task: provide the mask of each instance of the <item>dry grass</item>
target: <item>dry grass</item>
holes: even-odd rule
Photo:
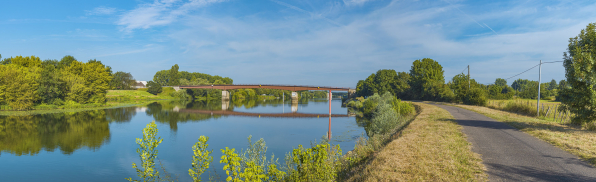
[[[486,175],[479,155],[471,151],[471,144],[466,141],[466,137],[461,131],[462,127],[455,123],[453,118],[447,111],[434,106],[420,103],[414,103],[420,106],[422,110],[415,120],[404,130],[399,138],[394,140],[378,153],[372,156],[365,168],[359,173],[353,176],[347,181],[486,181]]]
[[[562,124],[540,119],[488,108],[479,106],[459,105],[455,105],[455,106],[473,111],[502,122],[504,122],[529,134],[550,143],[583,159],[596,166],[596,132],[582,129],[582,127],[569,124]]]

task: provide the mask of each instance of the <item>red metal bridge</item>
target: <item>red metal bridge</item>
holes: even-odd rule
[[[314,86],[309,86],[287,85],[277,85],[255,84],[236,84],[234,85],[211,85],[189,86],[173,86],[182,89],[214,89],[225,90],[240,89],[255,88],[272,89],[276,89],[294,91],[314,90],[337,91],[356,91],[353,89],[342,87],[336,87]]]

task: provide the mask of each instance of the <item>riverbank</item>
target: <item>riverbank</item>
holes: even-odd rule
[[[91,110],[124,107],[128,107],[138,105],[145,105],[155,101],[172,100],[181,100],[180,98],[172,97],[171,94],[176,91],[172,88],[166,86],[161,94],[155,95],[146,92],[147,89],[129,90],[108,90],[106,96],[108,102],[101,104],[88,104],[68,103],[64,105],[54,105],[42,104],[33,106],[33,110],[23,111],[13,111],[9,109],[4,110],[0,110],[0,115],[15,115],[19,116],[37,114],[55,113],[66,112],[75,112]],[[2,107],[8,107],[7,105]]]
[[[462,127],[455,123],[453,117],[447,111],[431,105],[420,103],[413,103],[420,107],[421,111],[419,115],[404,129],[399,137],[388,144],[380,151],[374,154],[364,163],[368,164],[346,181],[487,181],[485,170],[479,155],[471,151],[471,144],[466,141],[466,136],[461,132]]]
[[[0,111],[0,116],[21,116],[41,114],[61,113],[64,112],[77,112],[93,110],[104,109],[118,108],[123,107],[128,107],[142,105],[146,105],[156,101],[154,100],[150,100],[146,101],[139,101],[117,102],[109,102],[105,104],[101,105],[89,105],[85,107],[69,108],[63,108],[43,109],[23,111]]]

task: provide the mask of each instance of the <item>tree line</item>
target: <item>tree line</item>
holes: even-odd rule
[[[376,93],[380,93],[389,92],[401,99],[412,100],[423,100],[440,101],[461,103],[477,105],[484,105],[488,99],[497,99],[504,100],[511,99],[515,96],[526,99],[537,99],[538,82],[525,79],[519,79],[514,81],[511,86],[507,85],[507,80],[498,77],[493,84],[482,84],[462,73],[454,76],[451,80],[445,83],[442,66],[436,61],[429,58],[424,59],[414,61],[410,71],[408,72],[396,72],[395,70],[387,69],[380,70],[372,74],[367,78],[358,82],[356,88],[356,93],[361,96],[370,96]],[[559,90],[567,85],[565,80],[561,80],[558,85],[554,79],[550,82],[546,83],[541,83],[541,99],[551,99],[558,94]]]
[[[112,79],[112,71],[111,67],[105,65],[100,61],[93,59],[85,63],[81,62],[70,56],[65,56],[59,61],[50,59],[42,61],[39,57],[33,56],[25,57],[21,56],[17,56],[0,60],[0,105],[7,105],[16,110],[26,110],[31,109],[34,105],[43,104],[61,105],[68,104],[101,104],[106,102],[106,91],[111,88],[109,84]]]
[[[496,99],[510,99],[514,97],[530,99],[538,99],[538,87],[540,86],[540,99],[550,99],[554,97],[563,104],[559,109],[569,111],[574,114],[572,123],[583,125],[587,128],[596,129],[596,90],[596,61],[596,45],[592,43],[596,41],[596,23],[591,23],[575,37],[570,38],[568,46],[563,58],[566,79],[558,82],[552,80],[546,83],[541,83],[524,79],[517,79],[509,87],[506,80],[501,78],[496,79],[494,84],[485,85],[477,83],[474,79],[470,79],[467,75],[459,74],[453,77],[447,84],[444,80],[442,66],[437,62],[428,58],[414,61],[409,73],[403,72],[398,73],[394,70],[380,70],[372,74],[367,78],[358,82],[356,88],[358,96],[370,96],[376,93],[389,92],[403,99],[429,100],[454,102],[477,105],[485,105],[487,98]]]

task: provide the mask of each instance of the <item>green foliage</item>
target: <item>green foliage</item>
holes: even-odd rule
[[[157,83],[152,81],[148,81],[147,86],[148,88],[147,92],[151,93],[152,94],[156,95],[162,92],[162,87],[161,85]]]
[[[558,85],[556,81],[553,79],[552,79],[548,86],[548,90],[552,90],[557,89]]]
[[[158,130],[156,125],[154,121],[146,125],[146,127],[143,130],[143,139],[136,138],[136,142],[139,146],[136,152],[140,155],[141,165],[139,168],[136,163],[132,163],[132,167],[136,169],[137,174],[140,179],[145,182],[150,181],[155,181],[159,179],[159,171],[155,167],[155,161],[154,161],[158,154],[158,150],[154,149],[164,140],[160,138],[162,137],[156,138]],[[138,181],[131,178],[127,178],[128,181]]]
[[[18,64],[9,64],[7,65],[0,65],[0,104],[3,102],[9,105],[12,109],[19,110],[27,110],[32,108],[34,104],[39,98],[38,92],[39,84],[36,80],[39,80],[41,68],[37,67],[33,67],[29,68],[17,65]],[[15,60],[20,60],[18,59],[12,59]]]
[[[169,76],[168,85],[171,86],[175,86],[180,85],[179,80],[178,72],[179,68],[179,67],[176,63],[169,71]]]
[[[414,61],[410,71],[410,79],[408,83],[412,90],[412,95],[414,99],[432,100],[436,99],[438,95],[442,92],[442,84],[444,84],[444,79],[442,66],[437,62],[429,58],[425,58],[423,59]]]
[[[153,81],[161,86],[168,86],[168,85],[170,78],[170,71],[168,70],[163,70],[156,72],[154,76]]]
[[[239,178],[240,164],[241,159],[235,151],[234,147],[230,150],[227,146],[224,151],[224,149],[220,149],[223,154],[221,158],[220,163],[224,164],[223,170],[225,170],[227,175],[226,181],[240,182],[243,181]]]
[[[355,109],[365,118],[361,119],[357,118],[357,120],[365,120],[365,129],[369,137],[378,134],[384,134],[392,132],[394,128],[403,123],[405,117],[410,115],[414,112],[414,108],[411,104],[403,102],[390,94],[387,92],[381,96],[375,94],[366,99],[358,98],[355,100],[349,101],[347,105],[351,109]]]
[[[507,86],[507,80],[501,78],[497,78],[495,81],[495,85],[500,86],[498,87],[503,87]]]
[[[361,96],[369,96],[375,93],[382,93],[389,92],[396,95],[405,97],[407,95],[406,93],[410,87],[408,83],[410,77],[411,76],[404,72],[397,73],[395,70],[386,70],[377,70],[376,74],[372,74],[365,80],[360,80],[356,87],[356,93]]]
[[[136,83],[135,79],[133,77],[130,73],[119,71],[114,74],[112,79],[109,84],[111,89],[118,90],[129,90],[133,89]]]
[[[487,101],[484,90],[483,90],[479,88],[474,88],[470,90],[464,99],[464,103],[466,104],[473,105],[485,106]]]
[[[267,177],[262,167],[263,166],[258,165],[256,165],[253,161],[246,163],[246,168],[245,166],[243,172],[238,175],[242,178],[244,178],[244,181],[251,182],[259,182],[263,181]]]
[[[310,148],[306,149],[300,144],[297,149],[294,149],[289,157],[293,163],[290,169],[288,179],[290,181],[333,181],[337,176],[337,168],[338,162],[342,154],[341,148],[338,145],[333,147],[328,144],[319,144]]]
[[[212,153],[212,149],[211,151],[207,150],[208,145],[207,142],[209,138],[204,136],[200,136],[198,140],[192,148],[194,154],[192,158],[192,167],[189,171],[189,175],[190,175],[194,182],[198,182],[201,181],[201,174],[202,174],[208,169],[210,164],[213,160],[213,157],[209,155]]]
[[[578,36],[569,39],[568,49],[564,54],[564,65],[566,73],[566,81],[568,86],[562,87],[559,91],[559,96],[566,109],[573,113],[575,117],[571,120],[575,123],[587,123],[596,120],[596,92],[594,88],[596,84],[596,45],[593,43],[596,42],[596,23],[589,23],[586,28],[582,30]]]
[[[54,60],[46,60],[42,62],[42,68],[39,87],[38,91],[40,98],[40,102],[42,103],[60,105],[62,105],[58,103],[63,102],[64,96],[66,89],[66,83],[61,78],[59,70],[57,69],[58,61]]]

